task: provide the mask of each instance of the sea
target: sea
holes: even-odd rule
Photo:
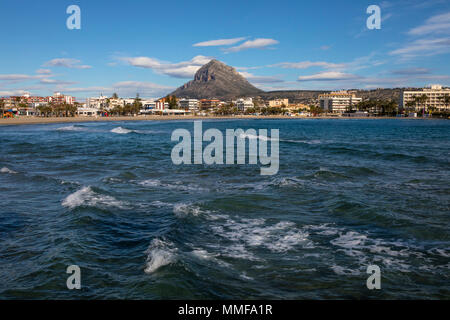
[[[260,165],[248,164],[235,165],[173,164],[170,153],[177,142],[170,141],[175,129],[193,130],[193,120],[96,122],[0,126],[0,299],[360,299],[450,299],[450,124],[448,120],[410,119],[212,119],[202,121],[203,129],[215,128],[224,133],[228,129],[279,129],[279,172],[275,175],[260,175]],[[68,289],[71,265],[79,266],[81,289]],[[368,280],[372,275],[369,266],[378,266],[379,288],[369,288]]]

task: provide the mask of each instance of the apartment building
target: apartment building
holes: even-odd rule
[[[70,104],[74,104],[75,100],[75,97],[65,95],[59,92],[55,92],[52,96],[47,97],[48,102],[54,104],[64,104],[62,103]]]
[[[424,102],[416,102],[413,106],[416,111],[420,111],[429,109],[430,107],[436,110],[441,111],[450,109],[450,105],[445,103],[445,96],[450,96],[450,88],[444,88],[440,85],[432,85],[429,87],[423,88],[422,90],[408,91],[403,91],[400,97],[400,102],[399,104],[400,108],[404,109],[409,106],[407,106],[408,102],[415,102],[417,97],[425,95],[428,99]]]
[[[358,98],[353,92],[343,91],[333,92],[332,93],[319,95],[319,104],[322,109],[326,112],[335,113],[343,113],[356,106],[360,102],[362,101],[362,98]]]
[[[100,95],[99,97],[95,97],[87,98],[86,101],[87,108],[102,109],[107,108],[109,104],[108,103],[108,99],[110,99],[106,96]]]
[[[253,108],[254,106],[253,99],[251,98],[241,98],[236,101],[236,107],[237,107],[239,111],[244,111],[250,108]]]
[[[187,110],[194,111],[199,109],[199,101],[196,99],[180,99],[178,103],[181,110],[182,109]]]

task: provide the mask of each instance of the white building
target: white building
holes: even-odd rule
[[[236,101],[236,107],[237,107],[239,111],[245,111],[250,108],[254,108],[253,98],[241,98]]]
[[[109,109],[113,109],[117,107],[123,107],[124,105],[124,100],[120,98],[110,98],[109,101]]]
[[[77,110],[76,114],[79,116],[97,116],[99,111],[97,108],[83,107],[78,107]]]
[[[446,96],[450,96],[450,88],[443,89],[441,85],[431,85],[430,87],[415,91],[403,91],[400,97],[400,102],[399,106],[403,109],[407,107],[407,102],[415,102],[415,97],[419,97],[423,95],[427,95],[427,101],[421,104],[419,103],[415,103],[413,108],[417,111],[420,111],[424,109],[428,109],[430,107],[439,111],[447,110],[450,109],[450,106],[445,104],[444,97]]]
[[[73,96],[69,96],[59,93],[61,92],[56,92],[51,96],[47,97],[48,102],[50,103],[57,104],[61,104],[65,103],[68,104],[72,104],[75,102],[75,98]]]
[[[88,108],[93,108],[98,109],[107,108],[108,104],[108,99],[110,99],[106,96],[100,95],[102,96],[97,97],[93,97],[89,98],[86,99],[86,103]]]
[[[359,98],[353,93],[345,91],[341,91],[337,92],[331,92],[333,93],[319,95],[319,100],[320,106],[325,112],[338,113],[343,113],[347,111],[351,108],[354,108],[358,103],[362,101],[362,98]]]
[[[199,101],[196,99],[182,99],[178,102],[180,109],[181,109],[193,111],[199,109]]]

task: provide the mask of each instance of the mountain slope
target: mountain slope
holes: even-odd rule
[[[185,84],[170,94],[179,97],[185,98],[208,99],[216,98],[219,99],[228,99],[246,96],[257,95],[264,92],[251,84],[240,74],[232,67],[228,66],[221,62],[214,59],[199,69],[195,74],[194,79]]]

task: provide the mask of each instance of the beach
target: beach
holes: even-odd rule
[[[170,120],[211,119],[254,119],[258,118],[271,119],[288,119],[293,117],[285,116],[178,116],[145,115],[147,116],[123,116],[101,117],[23,117],[4,119],[0,119],[0,125],[14,125],[37,124],[65,123],[82,122],[99,122],[130,121],[157,120],[159,121],[166,120]]]
[[[184,116],[176,115],[165,116],[157,115],[140,115],[138,116],[123,116],[101,117],[23,117],[4,119],[0,119],[0,126],[5,125],[19,125],[36,124],[69,123],[94,122],[104,122],[127,121],[137,121],[154,120],[158,121],[171,120],[190,120],[231,119],[399,119],[394,117],[346,117],[328,116],[310,117],[274,115],[268,116],[243,115],[225,116],[198,116],[188,115]],[[419,120],[423,118],[407,118]]]

